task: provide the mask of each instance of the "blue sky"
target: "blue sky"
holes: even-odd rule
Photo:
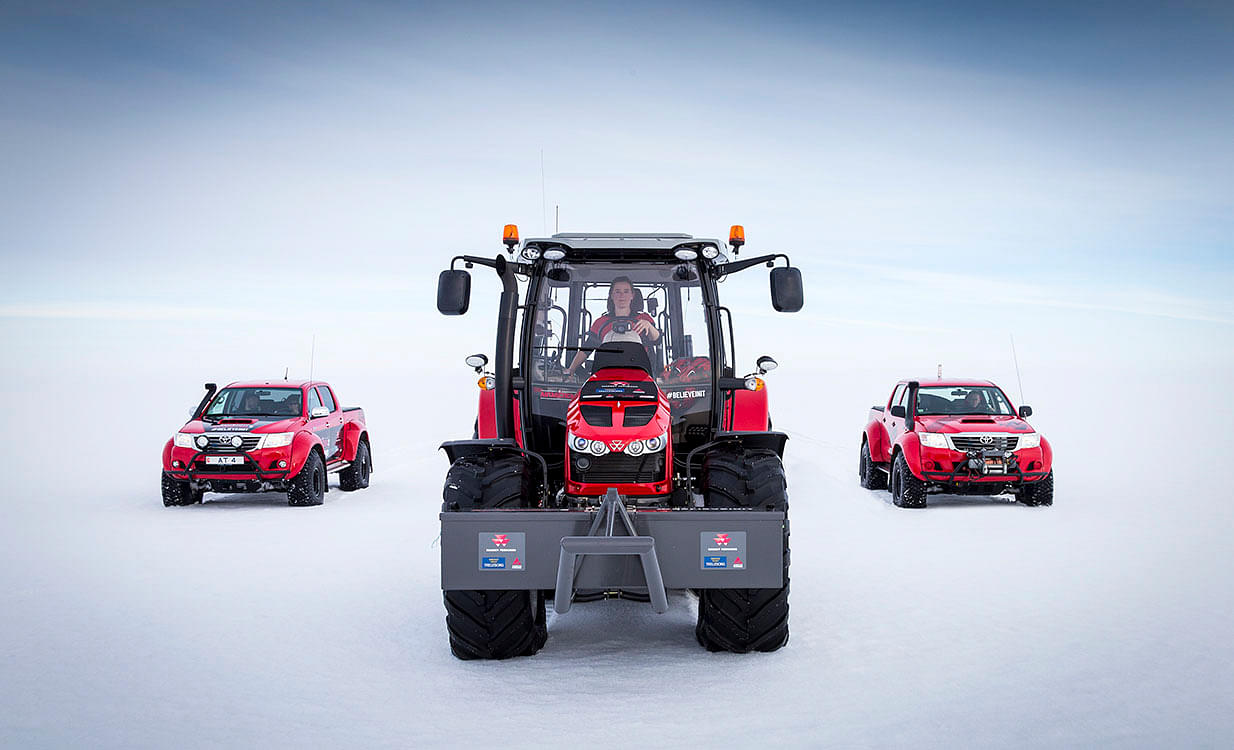
[[[0,324],[11,337],[31,318],[123,320],[198,316],[257,299],[282,307],[314,295],[345,299],[349,311],[420,310],[424,288],[449,253],[496,250],[499,225],[513,220],[535,235],[560,203],[564,229],[723,233],[730,223],[745,223],[754,249],[790,250],[826,293],[826,318],[898,325],[906,311],[861,305],[862,298],[892,287],[909,305],[962,289],[996,303],[1002,294],[1045,311],[1099,309],[1111,315],[1157,318],[1155,325],[1190,325],[1230,342],[1234,272],[1234,14],[1223,6],[1195,4],[827,4],[559,5],[555,6],[327,4],[157,6],[39,3],[0,10],[0,162],[0,229],[6,268]]]

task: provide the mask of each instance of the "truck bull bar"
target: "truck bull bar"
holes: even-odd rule
[[[216,479],[220,481],[276,481],[285,479],[289,473],[287,469],[267,470],[262,470],[260,462],[249,452],[240,450],[226,452],[216,451],[197,451],[186,461],[183,469],[165,469],[164,473],[178,480],[186,479],[190,481],[209,480]],[[199,457],[207,455],[234,456],[244,456],[253,466],[257,467],[255,471],[248,470],[207,472],[193,469]],[[236,479],[237,476],[244,479]]]
[[[967,451],[963,459],[956,461],[952,471],[928,471],[923,468],[921,472],[925,479],[955,484],[984,482],[992,484],[1001,482],[1007,484],[1022,484],[1040,480],[1047,475],[1048,471],[1024,471],[1020,469],[1018,462],[1014,455],[1008,458],[1005,451]],[[969,461],[973,459],[983,460],[996,457],[1006,461],[1003,473],[984,473],[974,472],[969,465]]]

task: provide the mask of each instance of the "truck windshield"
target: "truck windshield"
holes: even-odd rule
[[[595,353],[585,350],[613,342],[634,342],[643,345],[647,353],[652,375],[669,399],[675,418],[709,409],[711,359],[701,284],[696,264],[672,261],[633,263],[555,263],[535,285],[533,315],[526,320],[529,349],[528,370],[535,414],[564,417],[566,406],[589,376]]]
[[[918,392],[916,410],[917,415],[1012,415],[1013,411],[1001,391],[995,387],[921,386]]]
[[[233,416],[270,417],[296,417],[301,415],[301,392],[299,388],[261,388],[226,388],[218,393],[204,412],[206,418],[217,418]]]

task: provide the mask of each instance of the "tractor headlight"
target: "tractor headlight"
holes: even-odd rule
[[[578,452],[588,452],[590,441],[585,438],[578,436],[574,436],[571,440],[571,448]]]
[[[646,452],[653,453],[663,449],[667,443],[666,437],[662,435],[650,438],[642,441],[646,450]]]
[[[637,440],[633,440],[625,447],[625,453],[632,456],[638,456],[644,453],[645,449],[645,441]]]
[[[922,446],[932,448],[940,448],[945,449],[949,447],[945,434],[937,433],[924,432],[919,434],[920,442]]]
[[[1018,436],[1016,450],[1032,448],[1039,448],[1041,437],[1039,433],[1033,432],[1026,434],[1022,434]]]
[[[258,446],[261,449],[283,447],[291,444],[296,433],[294,432],[284,432],[282,433],[271,433],[262,436]]]
[[[187,433],[183,433],[177,432],[174,437],[174,444],[176,447],[187,448],[193,448],[195,435]]]
[[[589,441],[589,451],[596,456],[601,456],[607,454],[609,451],[608,446],[602,441],[596,440],[594,441]]]

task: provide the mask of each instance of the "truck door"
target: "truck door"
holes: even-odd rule
[[[324,427],[318,434],[321,440],[329,463],[342,457],[342,429],[343,419],[341,410],[335,401],[329,386],[319,384],[316,388],[321,404],[331,412],[324,420]]]
[[[905,421],[903,417],[899,417],[892,414],[893,407],[898,406],[905,407],[907,384],[898,384],[892,394],[884,414],[883,420],[887,430],[888,438],[887,452],[881,460],[886,461],[890,459],[891,452],[899,436],[903,433]]]

